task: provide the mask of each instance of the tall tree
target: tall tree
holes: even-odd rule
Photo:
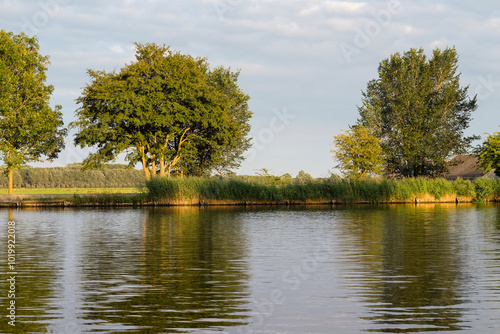
[[[239,74],[223,67],[218,67],[209,73],[210,84],[214,85],[224,97],[228,98],[230,102],[228,112],[228,130],[231,135],[226,138],[227,142],[218,154],[205,145],[197,150],[198,154],[194,163],[190,165],[191,174],[200,175],[207,171],[215,170],[219,174],[227,173],[239,167],[244,158],[243,155],[251,146],[251,140],[248,136],[251,127],[248,121],[252,115],[248,103],[250,97],[241,90],[237,83]]]
[[[50,97],[53,91],[53,85],[46,85],[46,72],[49,62],[47,56],[40,55],[38,42],[35,37],[29,37],[22,33],[18,35],[2,30],[0,34],[0,149],[8,177],[8,193],[13,194],[13,176],[14,170],[29,162],[55,159],[64,147],[64,138],[66,131],[63,125],[61,106],[57,105],[52,109],[49,104]]]
[[[96,146],[98,150],[85,160],[85,167],[96,167],[115,159],[118,154],[126,152],[130,164],[142,163],[146,178],[156,175],[168,175],[173,171],[201,174],[224,162],[224,153],[238,141],[246,141],[248,121],[252,113],[236,104],[246,102],[247,98],[236,85],[237,74],[221,69],[212,73],[221,73],[219,77],[211,73],[207,61],[201,58],[196,58],[171,51],[169,47],[152,44],[136,44],[136,61],[122,68],[120,72],[89,71],[91,81],[77,101],[82,105],[77,111],[77,121],[71,125],[79,129],[74,142],[81,146]],[[225,161],[230,163],[240,159],[243,152],[239,152],[233,158]]]
[[[332,151],[334,157],[339,163],[338,168],[348,177],[354,179],[365,179],[382,173],[384,160],[382,149],[380,145],[380,141],[367,128],[363,127],[355,126],[341,134],[334,136],[334,143],[335,147]]]
[[[500,177],[500,133],[498,132],[493,134],[489,134],[487,138],[484,142],[482,146],[478,149],[479,162],[484,169],[485,174],[486,173],[492,170],[495,170],[495,174]]]
[[[462,88],[459,81],[460,75],[457,71],[458,56],[455,48],[446,48],[445,50],[435,49],[431,58],[427,59],[422,49],[412,49],[404,54],[396,53],[381,62],[378,69],[379,78],[369,82],[366,90],[362,94],[362,106],[358,108],[360,115],[359,124],[369,128],[380,140],[386,159],[387,173],[406,177],[421,176],[437,176],[446,171],[448,158],[466,151],[476,136],[464,137],[464,131],[468,126],[471,119],[471,113],[477,108],[476,97],[468,98],[468,86]]]

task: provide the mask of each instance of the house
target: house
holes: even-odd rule
[[[448,173],[444,173],[443,177],[449,180],[454,180],[460,177],[461,179],[471,180],[479,177],[490,178],[494,179],[499,178],[495,175],[494,170],[487,172],[489,173],[484,174],[484,169],[479,164],[477,155],[458,155],[450,160],[449,169]]]

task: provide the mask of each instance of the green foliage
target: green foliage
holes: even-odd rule
[[[243,152],[251,145],[247,137],[250,127],[248,121],[252,114],[248,109],[248,97],[237,85],[238,74],[220,67],[210,72],[207,60],[171,51],[168,47],[151,44],[136,44],[136,61],[124,67],[118,73],[88,70],[91,80],[77,101],[82,106],[76,111],[77,121],[70,125],[78,129],[74,144],[82,147],[91,146],[97,147],[97,151],[85,159],[85,167],[96,167],[114,160],[119,153],[128,152],[127,158],[131,165],[141,162],[147,179],[152,175],[168,175],[172,172],[199,175],[210,173],[214,169],[222,171],[239,166]]]
[[[460,178],[457,178],[457,179],[453,181],[453,185],[454,191],[457,195],[458,196],[472,197],[476,196],[476,193],[474,184],[469,180],[464,180]]]
[[[334,136],[334,144],[336,148],[332,151],[334,157],[339,163],[338,168],[340,168],[344,175],[353,179],[365,179],[382,173],[384,159],[382,149],[380,145],[380,141],[372,134],[368,128],[356,126],[339,135]]]
[[[1,30],[0,35],[0,153],[6,166],[5,173],[10,177],[9,192],[12,192],[13,171],[30,162],[55,159],[64,147],[64,138],[67,132],[63,125],[61,106],[57,105],[52,109],[49,104],[50,97],[53,91],[53,86],[45,84],[47,67],[49,63],[48,57],[40,55],[38,42],[35,36],[31,38],[24,34],[17,35]]]
[[[492,135],[490,133],[487,138],[483,144],[479,149],[479,162],[484,169],[485,174],[486,173],[494,169],[497,176],[500,176],[500,134],[498,132]]]
[[[476,97],[470,99],[467,94],[469,87],[460,87],[457,69],[458,57],[455,48],[446,48],[445,50],[435,49],[431,58],[427,59],[422,49],[412,49],[404,54],[396,53],[381,62],[378,70],[379,78],[368,83],[367,88],[363,93],[362,106],[358,108],[360,114],[359,125],[369,128],[380,139],[386,164],[386,173],[406,177],[425,176],[437,177],[447,170],[447,161],[452,155],[464,153],[476,137],[464,137],[464,131],[468,126],[471,119],[471,113],[477,108]]]
[[[294,181],[295,184],[298,184],[303,185],[311,182],[314,181],[314,178],[309,174],[302,170],[300,171],[299,171]]]
[[[493,196],[498,191],[497,187],[497,183],[495,180],[483,178],[478,178],[474,180],[474,184],[476,196],[475,197],[475,201],[480,202],[484,201],[485,199]]]
[[[455,190],[453,186],[453,183],[444,179],[440,178],[432,180],[429,183],[428,192],[432,195],[438,200],[446,195],[453,194]]]
[[[221,148],[220,154],[211,149],[206,145],[197,147],[198,156],[196,161],[188,167],[188,174],[193,175],[202,175],[213,170],[220,174],[224,173],[228,173],[239,167],[244,158],[243,155],[251,146],[251,138],[248,137],[251,127],[248,120],[253,116],[248,104],[250,97],[241,90],[237,83],[239,75],[239,71],[233,72],[220,66],[209,72],[209,81],[225,98],[229,99],[228,112],[228,126],[227,131],[224,135],[227,142]]]

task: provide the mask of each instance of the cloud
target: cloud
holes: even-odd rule
[[[119,44],[115,44],[110,46],[110,50],[114,53],[118,53],[120,54],[125,52],[125,49]]]
[[[361,2],[356,2],[334,1],[329,1],[325,3],[324,7],[327,11],[339,14],[362,14],[366,13],[368,7],[367,3]]]

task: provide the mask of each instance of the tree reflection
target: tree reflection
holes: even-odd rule
[[[116,256],[116,245],[108,251],[114,255],[111,261],[96,263],[86,271],[87,277],[102,289],[108,289],[87,297],[87,320],[93,319],[104,327],[113,323],[119,328],[142,333],[177,332],[197,328],[220,328],[245,324],[248,312],[247,305],[249,294],[247,283],[246,244],[242,226],[238,220],[238,212],[233,210],[225,212],[187,207],[189,208],[165,208],[148,210],[142,222],[141,240],[137,240],[137,235],[121,246],[129,254],[124,257]]]
[[[450,232],[449,213],[457,207],[434,205],[402,206],[358,210],[352,219],[352,223],[342,227],[348,237],[342,240],[342,251],[349,254],[350,263],[346,263],[344,267],[347,279],[353,275],[364,278],[361,286],[353,286],[352,282],[348,283],[369,307],[369,315],[363,318],[372,321],[373,327],[368,331],[385,332],[404,332],[454,330],[462,329],[460,324],[462,315],[461,310],[456,306],[463,302],[463,288],[461,280],[461,270],[462,264],[457,236]]]
[[[14,328],[8,324],[7,309],[10,299],[7,298],[9,289],[7,285],[6,275],[12,272],[7,267],[7,261],[0,261],[0,272],[4,274],[0,283],[0,305],[2,321],[0,323],[0,333],[47,333],[47,322],[35,321],[35,319],[52,319],[54,308],[50,303],[50,297],[54,292],[55,288],[52,279],[54,278],[57,267],[53,260],[58,251],[57,242],[53,237],[56,233],[54,226],[50,224],[43,226],[35,226],[28,220],[18,217],[15,211],[10,209],[6,211],[1,211],[3,218],[0,247],[1,255],[7,254],[7,221],[16,221],[16,235],[15,295],[16,319]],[[41,234],[37,233],[39,228],[44,228],[47,233]]]

